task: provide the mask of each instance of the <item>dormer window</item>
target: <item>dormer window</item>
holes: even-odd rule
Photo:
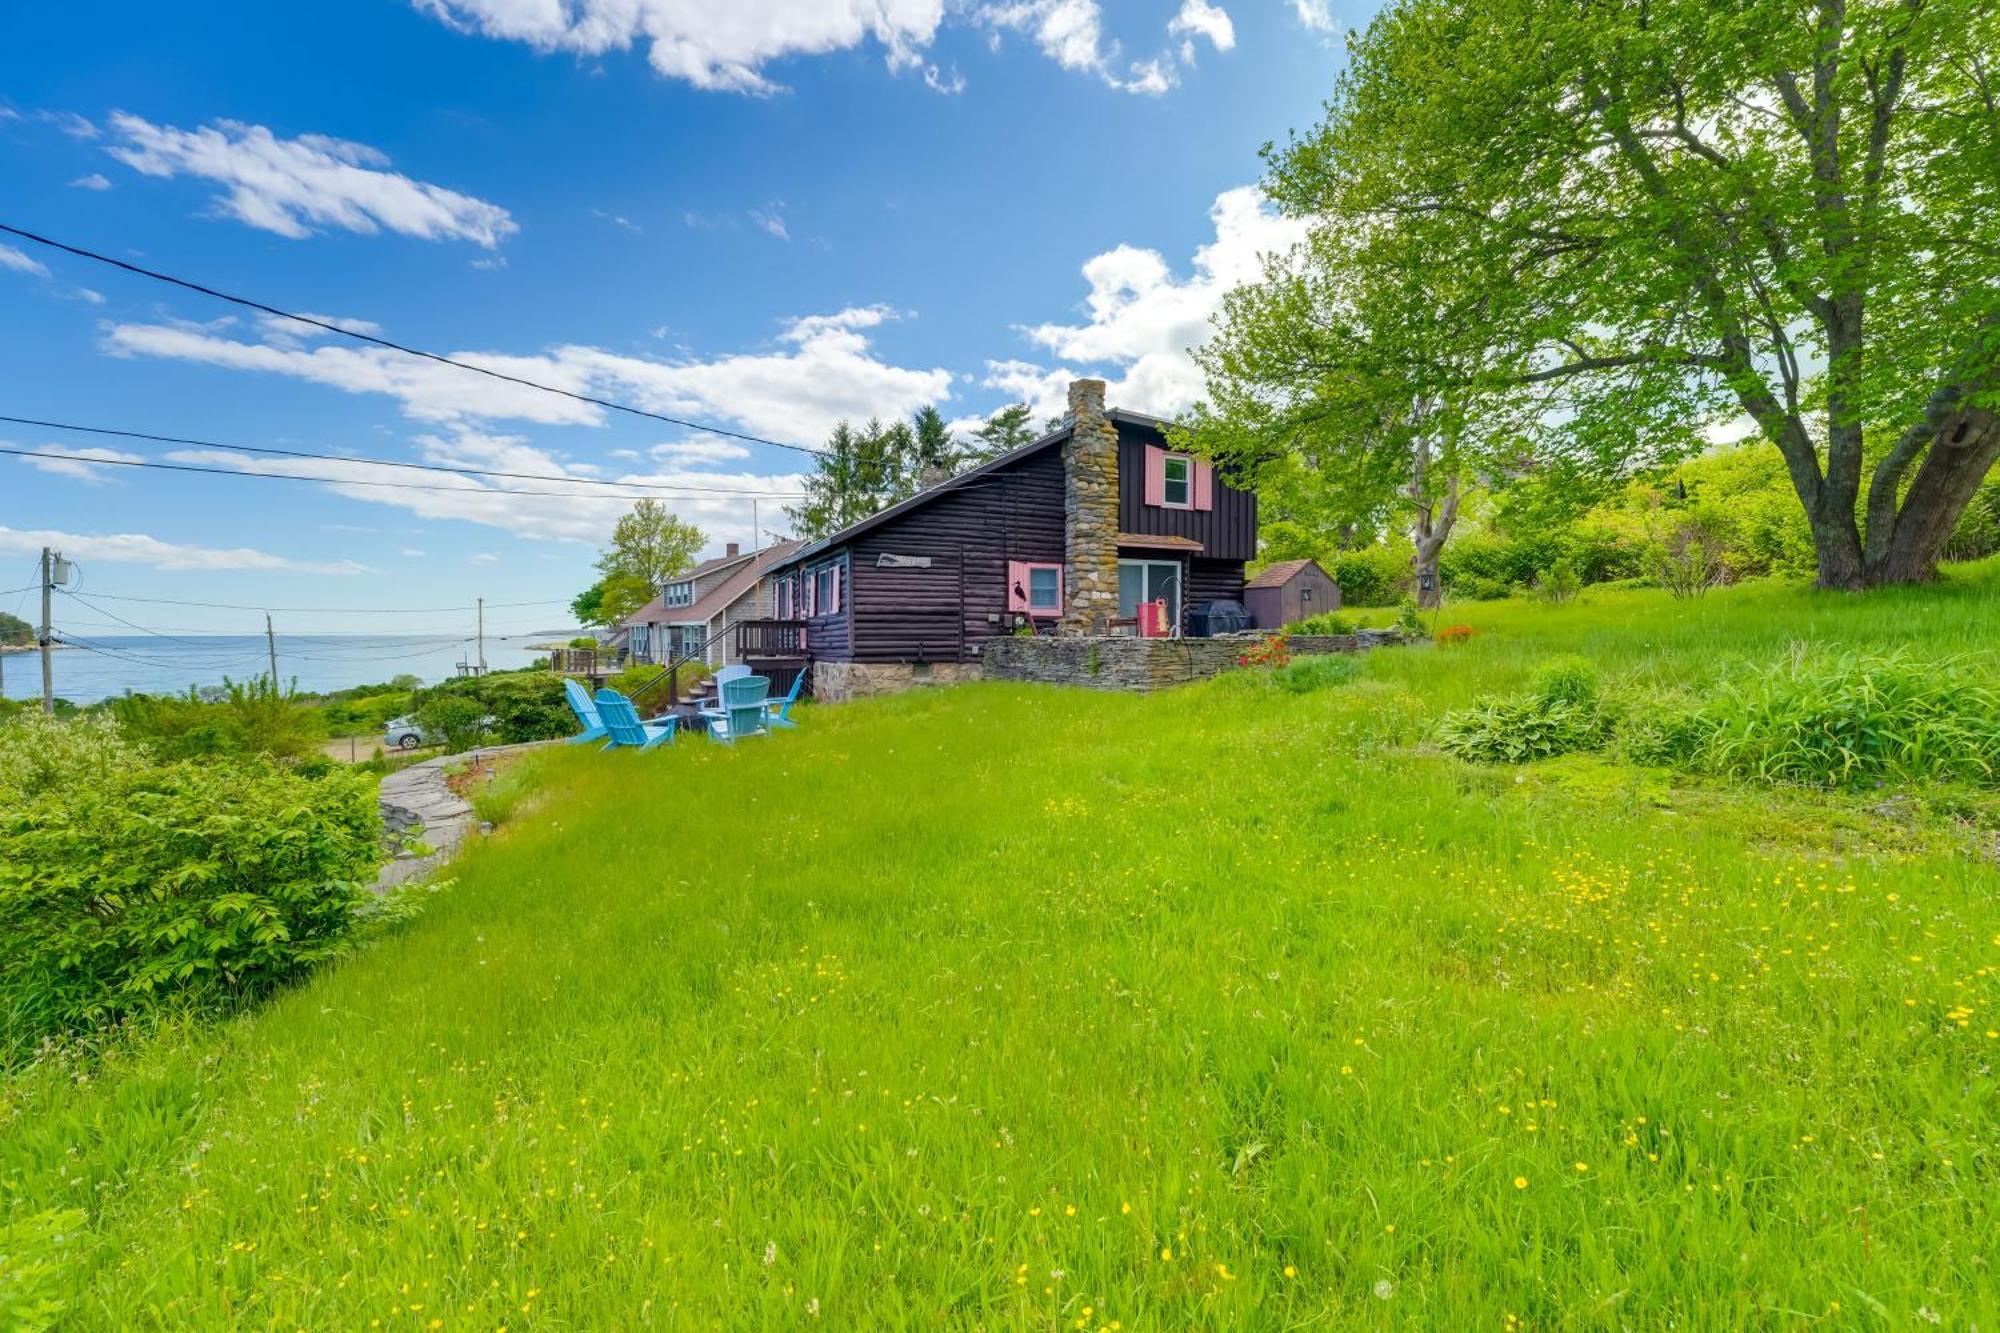
[[[670,608],[691,606],[694,600],[692,580],[666,584],[663,596],[664,605]]]
[[[1192,506],[1192,461],[1187,455],[1167,454],[1163,461],[1163,503],[1169,507],[1187,508]]]

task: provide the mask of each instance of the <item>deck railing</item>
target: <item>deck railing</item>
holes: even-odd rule
[[[680,703],[679,687],[681,670],[693,663],[706,661],[714,648],[734,637],[740,657],[806,657],[806,622],[798,620],[749,619],[737,621],[674,658],[655,676],[636,687],[630,695],[635,703],[649,700],[670,707]],[[662,684],[667,688],[664,696],[657,693]]]

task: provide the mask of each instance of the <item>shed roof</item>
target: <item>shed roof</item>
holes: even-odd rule
[[[1322,577],[1332,578],[1312,558],[1276,562],[1262,570],[1245,586],[1250,589],[1281,587],[1309,567],[1319,572]]]

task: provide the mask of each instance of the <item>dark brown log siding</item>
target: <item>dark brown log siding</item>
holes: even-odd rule
[[[1171,535],[1191,538],[1203,542],[1203,555],[1215,559],[1246,561],[1255,557],[1257,513],[1255,495],[1227,485],[1218,468],[1214,489],[1214,509],[1207,511],[1162,508],[1144,504],[1144,451],[1147,446],[1165,448],[1166,440],[1159,432],[1124,421],[1120,425],[1120,531],[1151,536]]]
[[[801,595],[815,571],[831,563],[841,563],[844,571],[842,577],[844,588],[840,610],[837,614],[812,616],[807,621],[807,645],[810,655],[844,661],[850,656],[853,638],[854,581],[849,553],[843,549],[817,557],[799,569]]]
[[[1243,562],[1193,558],[1188,562],[1186,605],[1215,600],[1242,600],[1246,589]]]
[[[1062,449],[1052,446],[965,485],[859,536],[851,545],[851,605],[856,617],[851,661],[975,661],[986,638],[1007,631],[1007,563],[1012,560],[1062,562],[1064,550]],[[883,554],[930,559],[929,567],[884,568],[878,562]]]

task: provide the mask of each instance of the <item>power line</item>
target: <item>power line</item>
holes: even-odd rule
[[[801,446],[679,418],[547,384],[409,346],[308,315],[297,314],[48,237],[0,222],[0,231],[43,246],[236,305],[394,351],[484,375],[494,379],[607,409],[721,437],[814,455],[827,453],[823,449]]]
[[[576,500],[598,498],[572,491],[542,491],[486,486],[459,487],[408,482],[375,481],[266,472],[147,460],[114,459],[41,450],[0,447],[0,454],[71,461],[100,466],[131,467],[246,478],[308,482],[317,484],[437,492],[465,495],[493,495],[536,496]],[[760,492],[742,492],[746,496],[780,499],[801,497]],[[649,498],[643,495],[604,496],[605,500]]]
[[[92,597],[102,600],[234,610],[294,614],[436,614],[470,612],[473,608],[468,604],[438,607],[408,608],[273,607],[99,593],[92,593]],[[561,598],[509,603],[488,603],[491,609],[509,609],[525,607],[568,606],[570,602]]]
[[[615,481],[560,475],[525,473],[295,450],[271,446],[248,446],[120,429],[98,427],[0,414],[0,422],[54,430],[259,455],[274,455],[327,462],[356,463],[458,475],[558,482],[580,485],[678,493],[735,495],[777,499],[802,498],[798,495],[742,488],[710,487],[697,485]],[[337,479],[310,478],[330,482]]]

